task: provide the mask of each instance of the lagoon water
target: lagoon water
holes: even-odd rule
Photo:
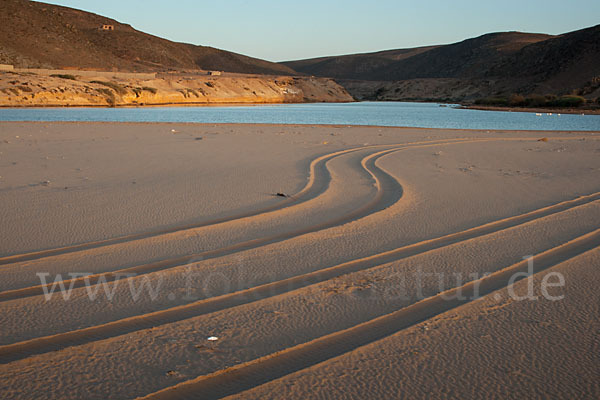
[[[558,114],[547,114],[537,115],[531,112],[507,112],[461,109],[454,106],[429,103],[390,102],[360,102],[339,104],[291,104],[235,106],[162,107],[126,108],[10,108],[0,109],[0,121],[100,121],[123,122],[187,122],[210,123],[260,123],[283,124],[323,124],[401,126],[432,128],[525,130],[588,131],[600,131],[600,115]]]

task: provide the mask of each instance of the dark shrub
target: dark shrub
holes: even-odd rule
[[[508,101],[509,105],[511,106],[520,107],[525,105],[526,103],[525,99],[523,96],[516,94],[512,94],[514,95],[511,95]]]
[[[73,80],[77,80],[76,76],[69,74],[51,74],[50,77],[52,77],[64,79]]]
[[[531,107],[542,107],[546,106],[547,100],[545,96],[537,95],[531,95],[526,98],[526,106]]]
[[[475,104],[479,105],[498,106],[507,106],[509,103],[508,99],[503,97],[490,97],[486,98],[475,100]]]
[[[563,96],[553,102],[552,103],[553,106],[560,107],[578,107],[585,103],[585,99],[581,96],[567,95],[568,96]]]

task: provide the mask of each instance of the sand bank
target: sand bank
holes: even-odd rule
[[[379,397],[426,397],[423,386],[432,387],[433,393],[469,396],[486,381],[486,395],[501,398],[511,394],[597,396],[600,388],[591,380],[597,360],[597,320],[589,318],[599,301],[591,283],[597,276],[600,215],[600,132],[511,132],[339,126],[69,123],[0,123],[0,215],[3,222],[0,251],[0,307],[1,311],[0,368],[6,398],[176,398],[225,396],[302,398],[317,394],[343,398],[352,392]],[[528,269],[524,256],[534,257],[537,301],[516,301],[510,297],[510,274]],[[476,283],[487,273],[492,274],[479,301],[448,302],[440,295]],[[540,284],[550,271],[562,273],[566,285],[550,289],[560,302],[541,297]],[[45,296],[40,274],[51,283],[59,275],[71,293]],[[568,373],[561,374],[555,360],[567,360]],[[543,346],[552,344],[552,357],[546,357]]]

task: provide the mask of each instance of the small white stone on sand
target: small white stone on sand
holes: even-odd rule
[[[209,341],[217,341],[218,339],[219,338],[215,336],[211,336],[206,339]]]

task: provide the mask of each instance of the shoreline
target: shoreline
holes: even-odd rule
[[[464,104],[457,108],[487,111],[514,112],[532,113],[553,114],[561,114],[600,115],[600,109],[591,109],[547,108],[533,108],[511,107],[500,107],[488,106],[470,105]]]
[[[173,102],[169,103],[135,104],[117,104],[113,106],[98,104],[72,104],[74,105],[48,104],[18,105],[12,105],[0,104],[0,109],[57,109],[80,108],[91,108],[98,109],[103,108],[107,109],[116,108],[141,108],[164,107],[234,107],[253,106],[276,105],[309,104],[341,104],[356,103],[361,101],[351,100],[346,101],[340,100],[334,101],[292,101],[272,102],[268,101],[260,102]]]
[[[408,103],[417,103],[438,104],[441,106],[457,105],[452,108],[471,110],[506,112],[536,113],[549,114],[592,115],[600,115],[600,109],[546,108],[499,107],[491,106],[465,104],[439,101],[419,101],[415,100],[407,101],[398,100],[392,101],[362,100],[341,100],[337,99],[331,101],[327,100],[279,101],[255,101],[251,102],[239,101],[225,101],[221,102],[217,101],[197,102],[175,102],[153,103],[148,104],[142,103],[124,103],[111,105],[103,104],[0,104],[0,109],[57,109],[80,108],[92,108],[96,109],[103,108],[141,108],[164,107],[234,107],[276,105],[309,104],[345,104],[367,102],[374,102],[387,103],[391,102]]]
[[[78,124],[87,125],[107,125],[111,124],[122,125],[146,125],[150,126],[159,125],[166,125],[170,126],[175,125],[203,127],[266,127],[305,128],[309,127],[320,128],[334,128],[338,129],[353,128],[357,129],[366,128],[412,130],[417,130],[422,131],[429,130],[439,132],[465,132],[472,133],[476,132],[503,133],[527,133],[556,134],[560,133],[567,134],[600,134],[600,130],[591,131],[581,130],[537,130],[515,129],[491,129],[469,128],[439,128],[408,126],[363,125],[341,124],[304,124],[292,123],[288,124],[282,123],[251,123],[245,122],[241,123],[231,122],[177,122],[155,121],[51,121],[46,120],[32,121],[23,120],[7,121],[0,120],[0,125],[5,124],[57,124],[74,125]]]

